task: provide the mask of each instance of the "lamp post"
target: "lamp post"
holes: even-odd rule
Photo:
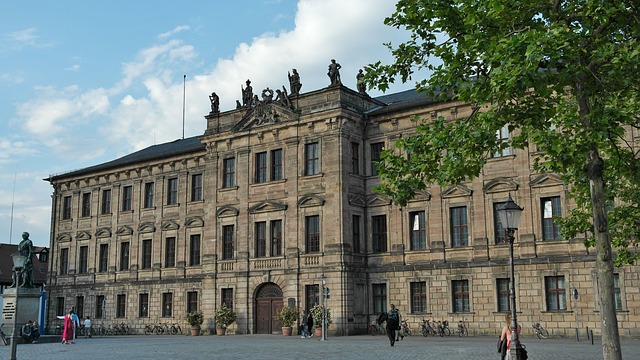
[[[326,278],[324,274],[325,273],[322,273],[321,278],[322,287],[321,300],[322,312],[323,310],[322,317],[322,336],[321,341],[325,341],[326,339],[326,307],[325,290]]]
[[[507,239],[509,243],[510,275],[511,326],[511,346],[510,350],[511,358],[515,360],[520,360],[522,355],[522,347],[519,338],[519,334],[517,322],[516,307],[515,282],[514,252],[513,248],[515,229],[517,231],[523,209],[518,206],[509,195],[507,202],[500,206],[497,212],[501,223],[506,232]]]
[[[16,355],[18,335],[18,310],[19,290],[22,272],[26,258],[26,256],[22,255],[19,251],[11,255],[13,263],[13,267],[15,279],[15,287],[16,291],[15,294],[13,324],[12,335],[11,339],[10,360],[16,360]]]

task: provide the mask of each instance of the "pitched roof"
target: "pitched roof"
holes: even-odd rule
[[[0,284],[5,284],[8,286],[12,284],[13,262],[12,264],[11,255],[18,251],[18,244],[4,244],[0,243]],[[37,255],[44,247],[34,247],[34,253],[33,258],[34,280],[36,284],[43,284],[46,282],[47,274],[47,263],[41,263]]]

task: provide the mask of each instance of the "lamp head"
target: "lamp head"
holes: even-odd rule
[[[504,229],[516,229],[518,228],[523,208],[519,207],[513,200],[509,194],[508,200],[497,210],[500,221]]]
[[[11,255],[13,263],[14,270],[20,270],[23,268],[27,257],[23,255],[18,251]]]

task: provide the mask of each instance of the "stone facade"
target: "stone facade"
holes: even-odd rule
[[[509,245],[496,240],[494,205],[511,196],[524,210],[515,245],[518,319],[527,335],[531,333],[531,322],[540,322],[555,336],[573,336],[576,327],[593,329],[598,335],[600,327],[596,299],[594,251],[584,248],[583,239],[545,239],[545,207],[554,216],[565,214],[573,205],[567,196],[567,187],[553,174],[534,174],[530,165],[536,149],[507,151],[490,160],[476,180],[450,187],[431,186],[403,208],[372,190],[379,182],[371,165],[380,149],[390,147],[396,139],[416,131],[413,116],[454,118],[468,116],[472,110],[468,104],[432,101],[411,91],[373,99],[342,86],[331,87],[289,97],[290,104],[264,99],[234,110],[206,114],[207,131],[201,136],[154,146],[111,162],[47,178],[53,186],[51,257],[48,286],[49,323],[64,309],[76,305],[97,324],[126,323],[140,331],[146,323],[178,322],[186,329],[186,311],[198,309],[205,313],[205,328],[214,328],[213,314],[223,301],[231,303],[239,318],[230,330],[236,333],[279,333],[275,310],[284,303],[308,309],[318,300],[322,274],[331,293],[327,302],[333,321],[328,332],[339,335],[364,333],[376,313],[394,303],[415,330],[422,319],[448,320],[454,329],[458,319],[466,321],[472,334],[498,335],[506,315],[504,283],[509,277]],[[617,269],[621,336],[639,336],[640,296],[637,266]],[[574,287],[580,295],[576,303],[571,295]]]

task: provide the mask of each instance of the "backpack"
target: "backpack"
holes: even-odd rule
[[[393,321],[398,322],[399,320],[399,315],[397,310],[390,310],[388,313],[388,319]]]

